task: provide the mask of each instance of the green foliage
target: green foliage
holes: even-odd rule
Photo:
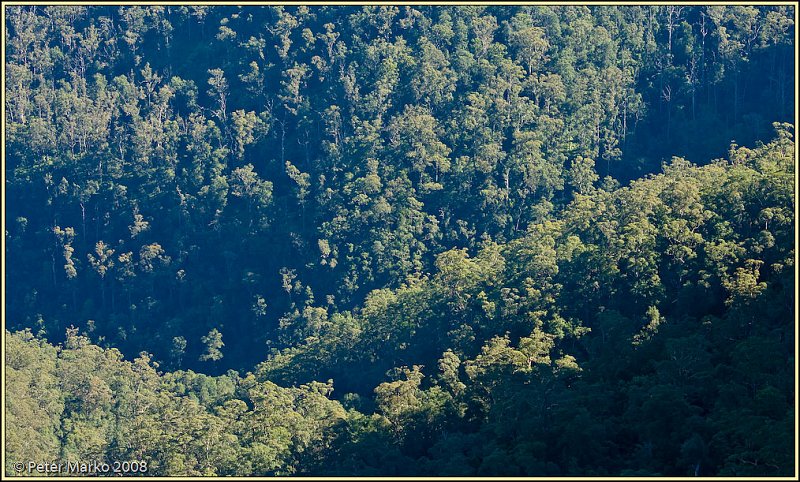
[[[524,476],[784,476],[793,474],[795,263],[795,147],[793,135],[795,11],[789,6],[349,6],[170,6],[11,6],[6,10],[5,45],[7,331],[6,358],[6,460],[146,460],[152,475]]]
[[[342,406],[328,398],[332,391],[332,384],[313,383],[286,390],[269,383],[257,383],[252,378],[210,377],[189,372],[161,374],[146,354],[132,362],[124,361],[117,349],[105,350],[90,344],[86,338],[71,330],[64,346],[54,347],[34,337],[28,332],[6,333],[7,389],[9,434],[5,451],[10,462],[47,457],[53,460],[95,460],[99,463],[126,460],[147,461],[149,475],[270,475],[291,474],[303,467],[303,460],[312,459],[326,446],[329,429],[345,416]],[[10,464],[5,470],[7,474],[15,474]],[[244,400],[235,398],[235,394],[243,394]]]
[[[201,340],[205,347],[205,351],[200,357],[200,361],[219,361],[223,356],[221,349],[224,345],[222,339],[222,335],[215,327],[206,335],[201,338]]]

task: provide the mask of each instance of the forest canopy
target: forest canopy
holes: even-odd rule
[[[170,6],[5,6],[4,169],[6,475],[14,475],[16,461],[145,461],[148,475],[529,476],[784,476],[794,474],[796,277],[795,10],[787,6]]]

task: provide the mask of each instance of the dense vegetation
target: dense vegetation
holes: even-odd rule
[[[25,7],[6,10],[6,346],[6,474],[14,461],[147,460],[150,475],[790,475],[794,473],[795,167],[794,118],[794,9],[787,7],[714,6],[532,7]]]

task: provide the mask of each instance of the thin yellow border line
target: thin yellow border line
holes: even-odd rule
[[[276,5],[313,7],[318,6],[464,6],[468,5],[489,6],[622,6],[663,5],[669,2],[647,1],[626,2],[618,1],[579,2],[575,1],[554,2],[549,1],[448,2],[353,1],[333,1],[322,3],[311,3],[300,1],[241,1],[234,3],[177,1],[173,2],[143,0],[138,2],[126,1],[45,2],[27,1],[3,1],[0,16],[3,41],[6,33],[6,6],[101,6],[106,5],[129,6],[265,6]],[[794,238],[795,298],[795,374],[794,397],[795,434],[798,433],[798,358],[798,323],[797,302],[799,290],[798,283],[798,262],[800,255],[797,250],[798,244],[798,158],[797,129],[799,117],[797,92],[798,80],[798,64],[795,60],[794,172],[794,212],[795,234]],[[253,477],[224,477],[229,480],[365,480],[378,481],[401,480],[575,480],[619,480],[625,477],[346,477]],[[732,6],[737,5],[760,6],[794,6],[794,20],[795,36],[794,41],[795,59],[798,59],[798,2],[787,1],[765,2],[731,1],[683,2],[675,1],[684,6]],[[795,435],[795,469],[793,477],[632,477],[636,480],[677,480],[681,481],[698,480],[798,480],[798,436]],[[3,288],[0,298],[2,302],[2,350],[5,354],[6,338],[5,267],[6,215],[5,209],[6,193],[3,184],[1,190],[3,211],[0,218],[3,234],[0,244],[3,252],[2,272]],[[5,48],[1,48],[2,65],[0,69],[3,77],[2,108],[2,127],[0,135],[3,146],[1,179],[5,185],[5,123],[6,119],[5,98]],[[5,396],[0,401],[2,409],[2,437],[0,441],[0,459],[2,466],[0,477],[5,477],[5,438],[6,430],[5,409]],[[28,480],[92,480],[96,477],[45,477],[35,476],[24,478]],[[149,480],[173,480],[177,478],[189,480],[206,480],[211,477],[148,477]],[[5,356],[3,355],[0,365],[3,383],[5,388]],[[123,476],[122,479],[138,479],[133,476]]]

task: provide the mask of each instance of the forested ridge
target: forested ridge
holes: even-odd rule
[[[794,43],[794,8],[782,6],[453,7],[421,6],[199,7],[6,7],[5,43],[6,453],[8,475],[15,461],[145,460],[150,475],[711,475],[794,475],[795,248]]]

